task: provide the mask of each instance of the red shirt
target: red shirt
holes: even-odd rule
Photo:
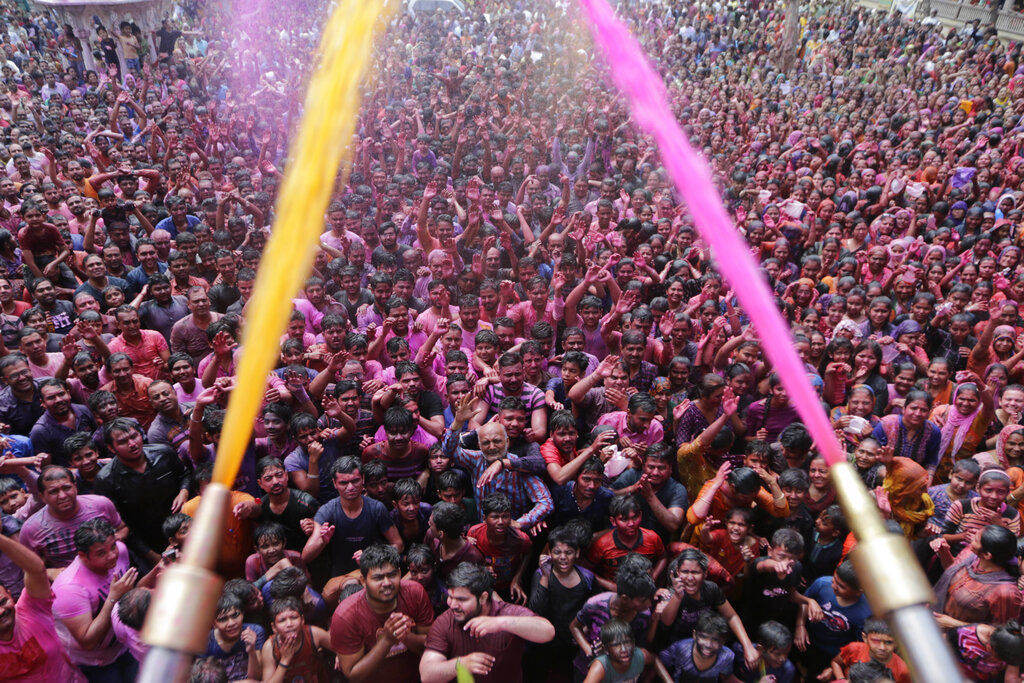
[[[495,589],[503,590],[507,589],[520,565],[531,550],[532,545],[528,536],[520,530],[510,527],[503,543],[496,544],[488,538],[486,523],[479,523],[469,528],[467,536],[476,540],[476,547],[483,556],[485,565],[492,568],[496,575]]]
[[[846,669],[856,663],[867,662],[871,660],[869,646],[864,642],[855,642],[846,645],[841,648],[839,655]],[[895,683],[911,683],[911,678],[908,667],[898,654],[894,653],[889,662],[884,665],[892,672]]]
[[[525,643],[523,639],[503,631],[479,638],[474,637],[464,630],[464,624],[455,621],[452,611],[448,610],[438,617],[431,627],[425,642],[425,650],[432,650],[440,653],[447,659],[464,656],[476,652],[492,654],[495,658],[490,674],[474,676],[475,683],[519,683],[523,680],[522,673],[522,659]],[[533,612],[521,606],[499,601],[491,600],[489,616],[536,616]],[[392,680],[419,680],[418,676],[412,678]]]
[[[49,683],[55,681],[71,683],[84,683],[85,679],[77,667],[72,665],[57,633],[54,618],[52,614],[53,596],[45,600],[33,598],[24,589],[15,607],[15,622],[13,638],[9,641],[0,642],[0,680],[28,683]]]
[[[384,625],[391,613],[379,614],[370,609],[363,589],[340,602],[332,617],[330,627],[331,648],[341,655],[349,655],[361,651],[369,652],[377,641],[377,633]],[[382,681],[419,681],[419,654],[414,653],[402,642],[392,647],[381,664],[373,673],[374,679]],[[428,627],[433,623],[433,609],[425,590],[420,584],[413,581],[401,581],[395,611],[406,615],[413,619],[417,626]]]
[[[618,532],[613,530],[601,536],[592,543],[588,556],[600,576],[605,579],[611,581],[615,580],[620,562],[628,554],[634,552],[644,556],[651,560],[652,564],[657,562],[664,554],[664,545],[657,533],[648,529],[640,528],[636,546],[628,547],[619,540]]]
[[[134,372],[154,380],[159,379],[165,374],[165,366],[160,355],[161,351],[170,351],[167,342],[160,332],[144,329],[140,331],[141,337],[137,344],[131,344],[120,334],[109,342],[108,347],[111,353],[124,352],[131,358],[134,366]]]

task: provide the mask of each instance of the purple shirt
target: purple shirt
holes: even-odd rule
[[[104,496],[94,495],[77,495],[78,512],[68,520],[57,519],[51,512],[48,506],[41,509],[26,520],[22,528],[20,539],[23,544],[41,556],[48,567],[61,568],[69,566],[77,555],[73,537],[75,532],[85,521],[95,518],[104,518],[116,528],[121,526],[123,522],[113,503]]]

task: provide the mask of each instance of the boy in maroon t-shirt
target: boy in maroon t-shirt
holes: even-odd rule
[[[484,563],[495,577],[495,589],[513,601],[525,604],[527,596],[521,585],[521,579],[525,566],[525,560],[531,549],[530,539],[525,533],[512,526],[511,503],[504,494],[496,493],[486,496],[481,502],[481,511],[485,522],[471,526],[467,533],[468,537],[475,540],[477,548],[484,558]]]

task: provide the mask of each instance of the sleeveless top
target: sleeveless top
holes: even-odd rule
[[[634,683],[638,680],[644,669],[644,655],[640,648],[635,648],[630,665],[626,671],[622,673],[617,672],[613,667],[608,655],[599,655],[596,661],[600,661],[604,671],[603,683]]]
[[[328,679],[324,662],[319,651],[315,646],[311,627],[307,626],[302,633],[302,643],[299,650],[292,660],[291,665],[285,672],[284,683],[326,683]],[[272,652],[276,662],[280,663],[280,649],[276,636],[273,640]]]

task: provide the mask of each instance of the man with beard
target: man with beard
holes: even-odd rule
[[[0,391],[0,421],[10,426],[10,431],[14,434],[28,434],[34,424],[44,412],[39,391],[26,357],[19,353],[12,353],[0,358],[0,377],[5,385]]]
[[[371,679],[403,681],[417,680],[419,662],[427,632],[433,620],[433,609],[424,588],[414,580],[401,580],[401,555],[392,545],[378,544],[367,548],[358,560],[364,588],[342,601],[332,617],[330,630],[332,649],[337,653],[342,673],[352,683],[360,683]]]
[[[75,559],[76,553],[74,541],[74,533],[85,521],[96,518],[105,519],[117,529],[118,540],[124,541],[128,532],[113,503],[103,496],[91,495],[79,495],[75,480],[70,470],[62,466],[52,465],[43,468],[37,483],[45,507],[39,510],[26,520],[22,528],[20,538],[21,542],[41,556],[46,564],[50,577],[54,578]]]
[[[67,380],[73,401],[86,406],[91,395],[100,389],[100,380],[99,367],[91,355],[86,351],[79,351],[71,361],[71,367],[76,377]]]
[[[522,680],[521,660],[526,642],[545,643],[554,639],[555,629],[549,621],[523,607],[493,599],[493,576],[483,567],[462,562],[448,577],[448,604],[450,609],[439,617],[429,629],[419,670],[423,683],[444,683],[454,678],[459,664],[468,669],[478,683],[515,683]]]
[[[45,411],[32,428],[30,434],[33,448],[36,453],[50,453],[55,464],[66,466],[70,461],[70,454],[64,450],[64,440],[78,432],[91,433],[97,429],[97,425],[90,412],[85,406],[73,404],[70,392],[65,381],[52,378],[43,380],[39,386],[41,404]]]
[[[554,507],[550,492],[539,476],[523,473],[505,465],[509,458],[508,437],[504,426],[498,422],[489,422],[477,430],[478,450],[467,448],[459,439],[468,418],[472,413],[475,399],[472,394],[467,394],[457,407],[451,427],[446,431],[442,440],[442,447],[446,453],[453,455],[458,466],[466,470],[475,484],[476,496],[479,501],[489,494],[499,492],[507,495],[512,505],[512,514],[516,527],[525,531],[540,523],[553,511]]]
[[[37,304],[47,318],[48,323],[52,322],[54,333],[65,334],[74,327],[76,315],[73,304],[69,301],[57,298],[57,290],[49,280],[39,278],[32,286],[32,292]]]
[[[542,391],[536,387],[525,382],[522,357],[518,352],[507,352],[498,358],[498,371],[496,377],[484,377],[478,380],[475,389],[483,399],[470,421],[470,427],[475,428],[485,423],[495,413],[504,398],[510,396],[520,398],[524,403],[530,419],[530,426],[527,430],[527,439],[542,444],[547,437],[547,409]]]
[[[288,487],[288,476],[284,464],[280,459],[268,456],[260,459],[256,465],[257,483],[265,495],[261,497],[261,511],[257,521],[261,523],[275,522],[281,525],[286,532],[285,549],[301,552],[307,539],[304,529],[313,527],[313,518],[321,504],[312,496],[306,492]]]

